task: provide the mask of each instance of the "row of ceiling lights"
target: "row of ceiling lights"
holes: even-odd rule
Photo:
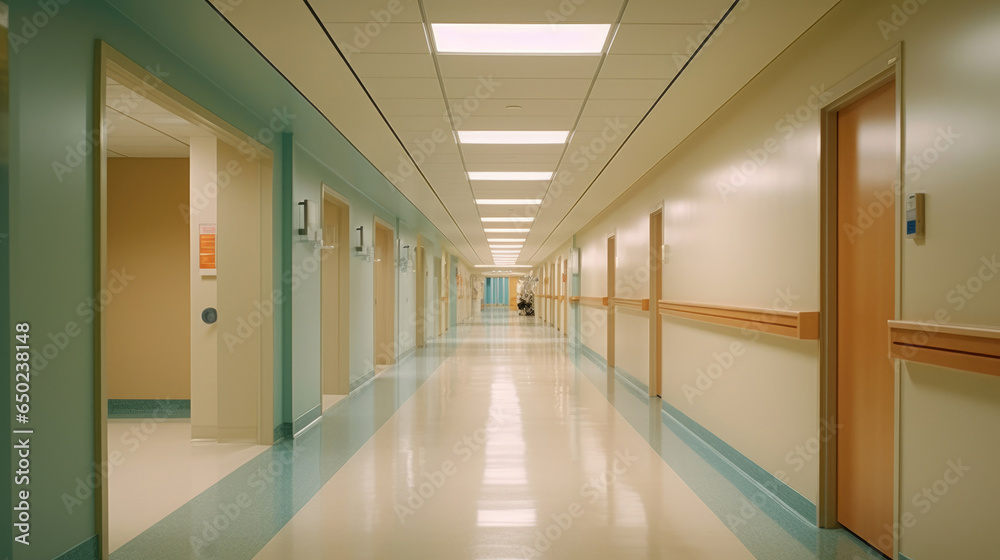
[[[604,24],[431,24],[435,44],[438,54],[461,55],[600,55],[603,51],[611,26]],[[520,145],[566,144],[570,131],[457,131],[456,139],[463,144]],[[525,239],[488,238],[495,266],[529,268],[529,265],[516,265]],[[554,173],[549,171],[513,172],[501,171],[468,172],[469,181],[549,181]],[[523,206],[541,206],[542,199],[476,199],[478,205]],[[534,217],[481,217],[483,223],[533,223]],[[483,229],[487,234],[505,233],[528,233],[531,228],[495,228],[487,227]],[[492,268],[492,265],[477,265],[481,268]]]

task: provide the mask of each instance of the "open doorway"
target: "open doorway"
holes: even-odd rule
[[[349,364],[350,263],[346,243],[350,235],[349,204],[325,185],[322,214],[323,246],[321,250],[327,253],[323,258],[321,275],[322,281],[321,291],[322,373],[323,410],[327,409],[348,394],[350,385]]]
[[[102,480],[98,514],[103,557],[141,533],[259,453],[273,440],[272,167],[270,151],[247,142],[243,135],[107,45],[99,44],[99,79],[95,85],[95,122],[100,123],[96,144],[97,223],[96,262],[102,292],[115,295],[93,308],[99,341],[95,355],[95,386],[100,414],[95,427],[96,452],[103,464],[111,465]]]
[[[658,311],[662,288],[663,236],[663,212],[662,207],[650,214],[649,229],[649,241],[650,245],[649,264],[650,275],[649,298],[649,347],[650,355],[649,366],[650,378],[649,382],[650,396],[662,396],[662,317]]]
[[[383,366],[395,364],[396,358],[395,323],[395,294],[394,233],[393,229],[376,218],[375,235],[374,287],[375,291],[375,368],[377,374]]]

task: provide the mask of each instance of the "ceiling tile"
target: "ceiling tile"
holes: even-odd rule
[[[379,24],[389,24],[401,22],[422,22],[419,6],[417,0],[311,0],[310,4],[316,12],[322,22],[357,22]]]
[[[614,40],[609,54],[691,54],[700,44],[702,37],[698,35],[704,30],[703,26],[698,25],[656,24],[622,24]]]
[[[361,25],[350,23],[327,23],[325,26],[349,62],[357,54],[390,53],[417,54],[430,52],[423,25],[419,23],[398,23],[385,27],[376,35],[367,34]]]
[[[420,54],[380,54],[376,53],[368,54],[363,53],[351,56],[350,63],[357,74],[363,79],[370,78],[432,78],[437,79],[437,74],[432,56],[428,53]]]
[[[626,100],[631,99],[654,100],[660,96],[670,82],[666,80],[638,79],[600,79],[595,84],[590,99],[619,99]]]
[[[438,61],[443,78],[472,78],[491,75],[495,78],[577,78],[590,79],[595,75],[600,60],[599,56],[488,56],[438,55]]]
[[[444,101],[440,99],[384,99],[376,102],[385,115],[412,116],[429,116],[442,118],[446,113]]]
[[[450,78],[444,80],[446,92],[452,102],[467,99],[472,100],[495,96],[507,99],[584,99],[593,79],[499,79],[495,77],[485,77],[483,78]]]
[[[610,100],[592,99],[587,102],[584,114],[586,116],[611,117],[619,116],[623,117],[638,116],[644,115],[650,108],[650,100]]]
[[[582,99],[522,99],[490,98],[475,104],[471,103],[466,105],[464,114],[459,114],[460,122],[456,128],[465,130],[464,119],[468,117],[479,117],[490,116],[494,117],[505,116],[532,117],[569,116],[575,118],[578,114],[583,103]],[[506,107],[516,105],[522,108],[514,111]],[[451,104],[457,103],[453,99]]]
[[[476,115],[465,118],[461,125],[460,130],[570,130],[575,123],[576,115],[553,116],[503,116],[493,117]],[[515,113],[507,111],[511,114]]]
[[[442,94],[439,82],[436,78],[365,78],[363,82],[367,90],[377,101],[383,99],[442,99]]]
[[[690,57],[682,54],[654,55],[630,55],[620,54],[607,56],[599,74],[599,79],[655,79],[670,80],[674,78]]]
[[[693,23],[714,25],[729,8],[733,4],[733,0],[630,0],[622,20],[625,23]]]

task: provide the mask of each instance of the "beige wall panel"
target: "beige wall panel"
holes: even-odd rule
[[[201,277],[199,270],[199,225],[217,222],[217,187],[213,178],[217,173],[217,140],[213,137],[191,138],[190,177],[190,273],[191,291],[190,320],[191,353],[190,366],[192,439],[212,439],[218,437],[218,386],[217,373],[218,351],[218,324],[207,325],[201,321],[202,310],[208,307],[218,307],[216,277]]]
[[[168,158],[108,158],[108,267],[113,281],[117,270],[124,288],[106,311],[107,331],[106,362],[109,399],[190,399],[190,324],[188,318],[191,284],[188,273],[189,247],[189,229],[182,211],[189,203],[189,160]]]

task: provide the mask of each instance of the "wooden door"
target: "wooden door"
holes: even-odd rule
[[[894,428],[894,368],[889,356],[887,322],[895,317],[895,248],[896,208],[893,185],[897,177],[895,83],[890,83],[840,111],[837,117],[838,129],[837,152],[838,186],[837,331],[838,391],[837,492],[838,522],[892,558]]]
[[[344,274],[344,265],[347,235],[346,226],[346,208],[326,195],[323,204],[323,248],[321,300],[322,364],[322,394],[347,394],[349,390],[348,360],[345,355],[347,349],[344,342],[347,337],[342,314],[347,313],[349,308],[348,299],[342,296],[346,281],[349,285],[349,277]]]
[[[607,308],[607,346],[606,351],[607,357],[606,361],[610,369],[615,366],[615,316],[613,300],[615,296],[616,268],[616,245],[615,236],[610,236],[607,241],[607,299],[608,303]]]
[[[662,274],[662,210],[658,210],[650,215],[650,232],[649,236],[650,250],[649,263],[650,275],[649,306],[649,341],[650,361],[649,366],[651,395],[662,396],[662,319],[658,311],[658,303],[661,298]]]
[[[376,222],[375,238],[375,366],[395,364],[395,330],[394,315],[395,305],[394,252],[393,247],[394,241],[393,230]]]

